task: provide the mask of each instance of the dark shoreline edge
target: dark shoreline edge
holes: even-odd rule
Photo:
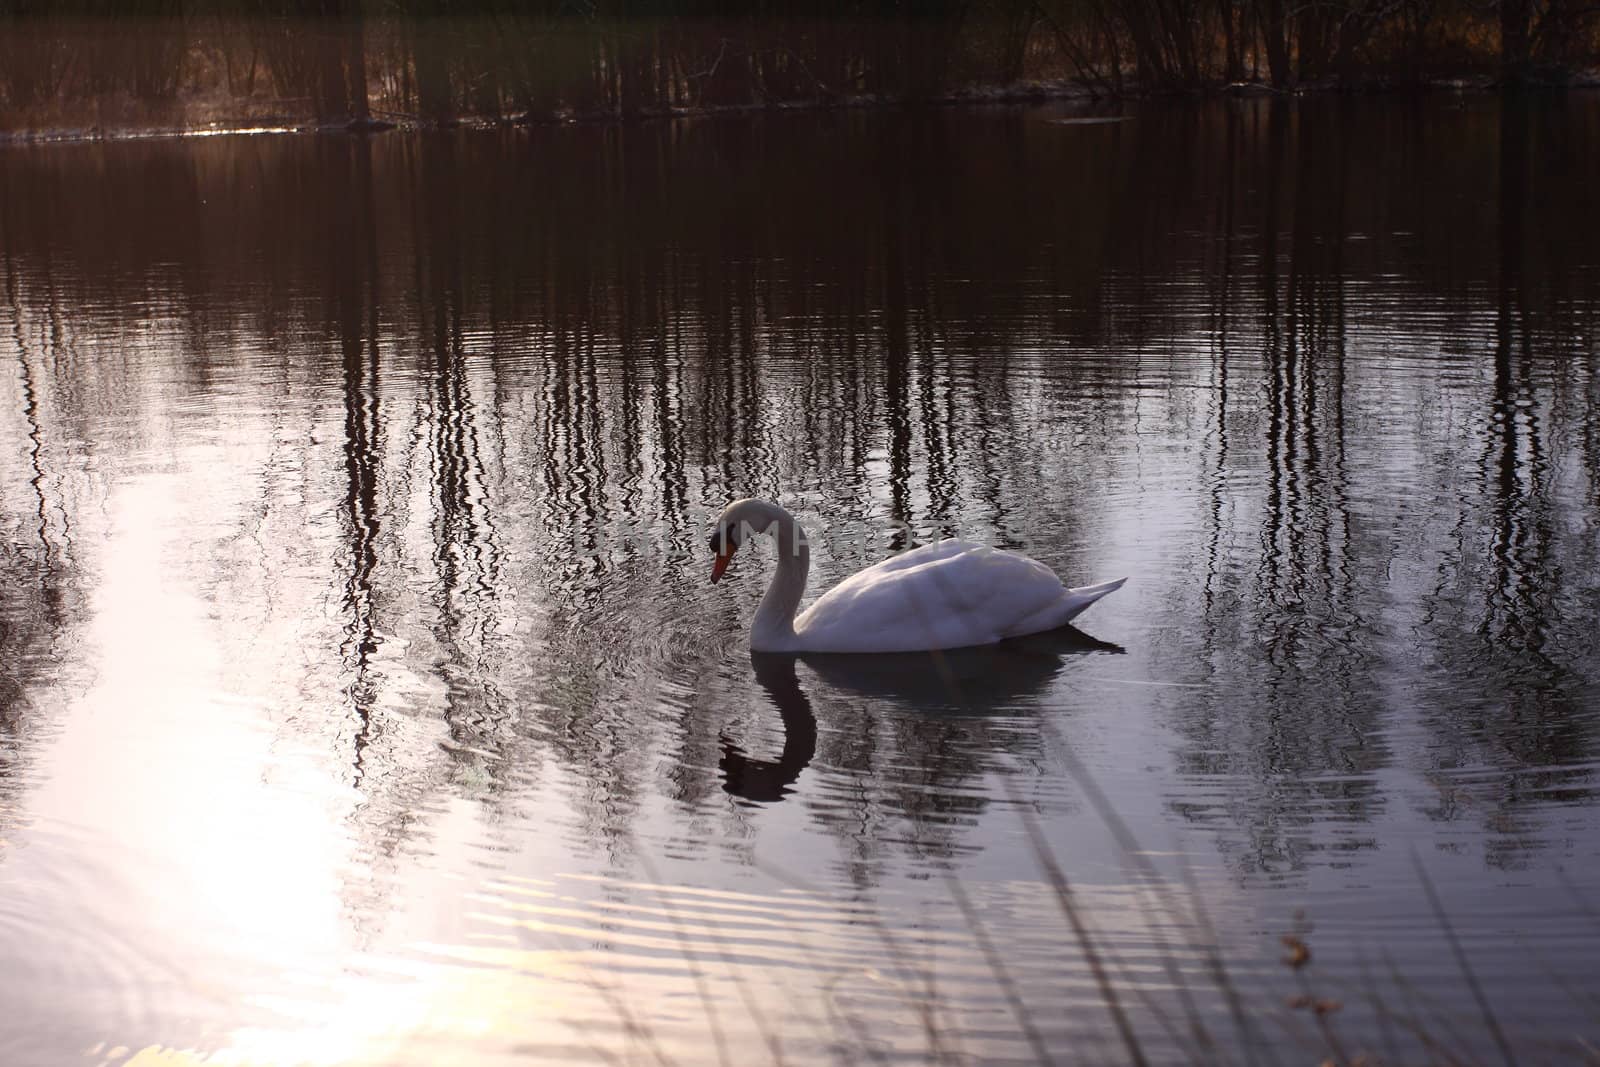
[[[631,125],[656,121],[853,110],[911,110],[941,108],[1032,105],[1065,102],[1110,108],[1151,100],[1205,100],[1249,98],[1295,100],[1337,97],[1405,97],[1443,93],[1494,95],[1509,93],[1549,94],[1600,90],[1600,70],[1588,70],[1509,86],[1488,75],[1398,81],[1378,77],[1362,82],[1319,81],[1281,89],[1258,80],[1194,89],[1145,90],[1131,85],[1111,94],[1076,81],[1029,83],[1000,87],[976,87],[924,98],[887,97],[868,94],[770,103],[644,108],[628,113],[615,111],[526,113],[495,118],[466,116],[443,122],[428,121],[414,115],[375,110],[371,119],[331,123],[273,114],[176,126],[63,127],[39,130],[0,130],[0,147],[121,142],[199,137],[280,134],[372,134],[396,130],[408,132],[511,129],[570,126]]]

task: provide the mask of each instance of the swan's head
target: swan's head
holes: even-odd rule
[[[712,584],[719,581],[740,544],[740,526],[736,523],[726,523],[720,520],[709,540],[709,545],[715,557],[711,577]]]
[[[731,503],[720,515],[708,542],[715,558],[710,581],[715,583],[721,578],[736,551],[747,535],[766,532],[785,512],[775,504],[754,498],[748,498]]]

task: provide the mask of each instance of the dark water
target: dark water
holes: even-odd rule
[[[1312,1061],[1366,1052],[1388,1061],[1568,1062],[1600,1043],[1600,581],[1600,101],[1441,98],[1143,108],[1125,123],[1061,124],[1052,110],[818,115],[429,137],[236,137],[0,151],[4,382],[0,396],[0,1060],[7,1064],[991,1061]],[[715,588],[704,538],[714,512],[743,494],[784,501],[812,530],[815,589],[908,544],[953,534],[1027,551],[1075,584],[1130,575],[1071,635],[936,662],[751,661],[745,632],[769,568],[753,551]],[[1290,968],[1284,934],[1310,945],[1310,964]]]

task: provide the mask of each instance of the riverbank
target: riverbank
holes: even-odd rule
[[[186,123],[154,121],[148,110],[132,106],[113,112],[122,117],[87,125],[66,125],[42,129],[0,130],[0,146],[146,140],[191,137],[309,133],[354,134],[451,129],[509,129],[542,126],[614,124],[820,111],[1001,106],[1077,102],[1096,114],[1132,103],[1156,99],[1249,97],[1293,100],[1313,97],[1502,92],[1509,89],[1490,75],[1468,75],[1404,80],[1376,77],[1358,82],[1323,80],[1281,89],[1262,81],[1246,81],[1189,90],[1149,90],[1132,83],[1112,93],[1078,80],[1029,81],[1006,86],[976,86],[920,98],[875,94],[858,94],[761,103],[643,107],[627,112],[610,109],[562,109],[497,116],[471,115],[433,121],[411,113],[375,110],[368,118],[326,123],[269,109],[224,118],[223,109],[212,104],[199,110],[219,116]],[[1591,91],[1600,89],[1600,68],[1566,73],[1560,78],[1528,79],[1517,90],[1538,92]]]
[[[1180,0],[1170,10],[1115,6],[1104,10],[1063,0],[1001,0],[888,11],[824,5],[798,14],[735,9],[713,16],[665,7],[648,16],[601,4],[580,13],[515,13],[467,3],[444,14],[401,1],[378,10],[339,0],[313,16],[266,2],[249,14],[200,4],[176,14],[38,14],[11,18],[0,36],[0,130],[7,141],[67,141],[261,130],[378,130],[636,121],[772,111],[1017,103],[1074,99],[1118,101],[1168,95],[1358,93],[1527,86],[1600,84],[1600,12],[1468,4],[1463,0],[1382,6],[1343,0],[1287,11],[1260,0],[1228,5]]]

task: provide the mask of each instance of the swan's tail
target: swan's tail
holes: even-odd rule
[[[1054,630],[1065,625],[1102,597],[1121,587],[1127,579],[1123,578],[1091,586],[1064,589],[1061,596],[1020,621],[1009,630],[1001,635],[1001,639]]]
[[[1126,577],[1094,585],[1067,589],[1060,602],[1062,613],[1056,625],[1064,625],[1106,595],[1122,587],[1128,578]]]

